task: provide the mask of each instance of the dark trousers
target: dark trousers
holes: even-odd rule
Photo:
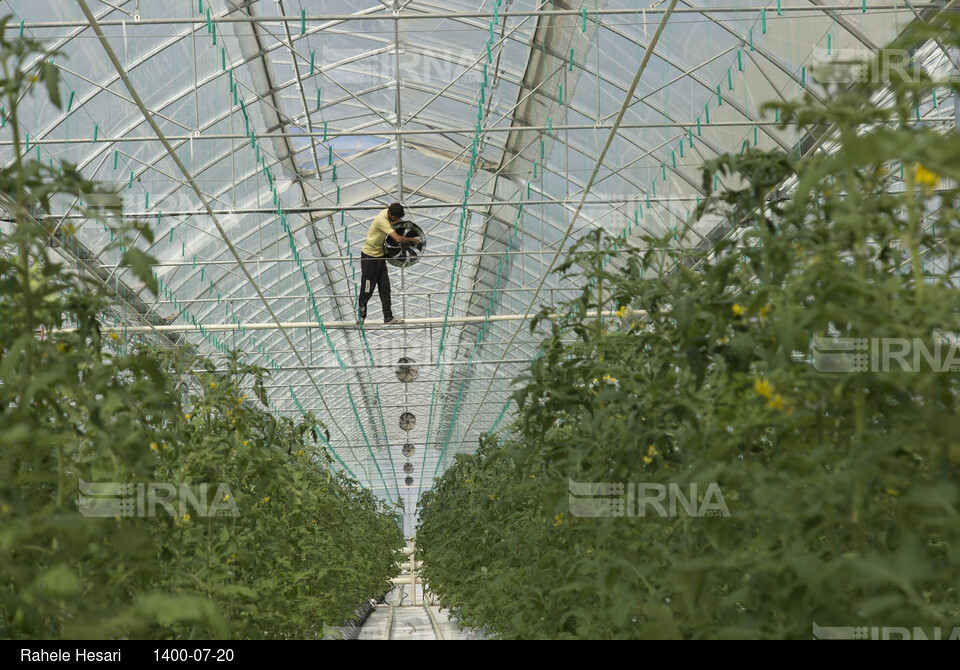
[[[374,286],[378,288],[380,298],[382,305],[384,318],[387,322],[393,318],[390,285],[387,270],[387,265],[385,257],[376,258],[361,253],[361,281],[359,301],[359,313],[362,318],[366,318],[367,310],[367,304],[373,294]]]

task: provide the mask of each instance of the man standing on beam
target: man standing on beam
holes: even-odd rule
[[[367,304],[373,293],[374,287],[378,288],[384,316],[384,325],[404,324],[404,321],[395,317],[392,312],[391,293],[385,257],[384,243],[388,236],[399,244],[414,244],[420,247],[421,243],[418,238],[404,237],[394,231],[393,225],[401,222],[406,212],[400,203],[393,203],[375,218],[369,230],[366,241],[361,250],[361,287],[359,299],[359,315],[361,325],[367,317]]]

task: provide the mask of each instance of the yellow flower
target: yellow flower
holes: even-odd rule
[[[120,339],[117,333],[111,332],[109,335],[110,339],[114,341],[118,341]]]
[[[731,308],[734,315],[739,317],[747,313],[747,310],[738,303],[736,303]]]
[[[209,384],[209,388],[212,389],[216,389],[218,386],[218,384],[214,382],[212,382]]]
[[[653,459],[652,457],[648,456],[644,456],[642,460],[644,464],[648,464],[652,463]]]
[[[766,407],[769,409],[776,409],[783,411],[784,407],[781,394],[777,393],[767,404]]]
[[[229,501],[230,497],[229,494],[225,494],[223,500],[224,502]]]
[[[190,413],[186,413],[184,416],[184,417],[186,420],[190,420],[191,419],[191,415]]]
[[[899,491],[895,489],[891,488],[886,488],[885,491],[888,495],[893,496],[897,496],[899,495]]]
[[[559,513],[561,514],[557,514],[554,518],[554,527],[559,526],[563,523],[564,519],[564,513]]]
[[[926,169],[921,163],[916,163],[914,176],[917,183],[922,186],[929,189],[936,188],[939,184],[940,177],[935,173]]]
[[[760,395],[766,398],[771,398],[773,388],[769,380],[757,378],[754,384],[755,391]]]
[[[244,446],[248,446],[248,441],[246,440],[244,440],[243,443]]]
[[[622,318],[626,313],[627,308],[625,304],[624,306],[620,307],[616,314],[619,318]]]
[[[658,453],[654,445],[650,445],[648,448],[648,453],[650,456],[654,456],[658,455]]]
[[[66,351],[66,345],[63,343],[59,343],[57,346],[58,351],[62,353]]]
[[[191,518],[189,514],[184,514],[183,516],[183,520],[185,521],[189,521]]]
[[[264,498],[263,498],[261,502],[264,503],[269,503],[270,499],[270,497],[268,496]]]
[[[765,319],[769,314],[771,310],[772,309],[770,304],[769,303],[760,309],[760,317]]]
[[[618,384],[618,380],[608,374],[605,374],[603,378],[604,381],[614,384]]]
[[[158,446],[156,442],[151,442],[149,446],[151,450],[156,451],[158,448]]]

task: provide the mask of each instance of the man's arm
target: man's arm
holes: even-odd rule
[[[419,238],[401,236],[393,230],[389,235],[390,238],[399,244],[415,244],[420,245],[421,243]]]

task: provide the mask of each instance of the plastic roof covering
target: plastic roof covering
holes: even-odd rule
[[[390,270],[396,312],[405,318],[525,313],[568,224],[667,2],[644,7],[624,1],[401,0],[398,22],[393,19],[394,1],[267,0],[87,1],[131,82],[190,174],[181,171],[149,127],[75,1],[16,0],[6,5],[28,34],[56,46],[70,110],[57,110],[40,96],[26,98],[23,127],[42,159],[75,161],[90,178],[116,183],[128,216],[143,215],[156,229],[155,255],[164,293],[155,300],[125,271],[113,272],[119,254],[104,249],[110,238],[97,222],[79,226],[79,238],[112,277],[140,294],[153,323],[248,324],[274,321],[188,182],[192,178],[280,322],[354,321],[360,246],[373,215],[399,196],[428,237],[428,255],[414,267]],[[928,4],[844,2],[778,2],[682,0],[668,22],[570,239],[595,226],[631,234],[668,231],[689,213],[700,194],[702,160],[747,146],[794,148],[800,138],[758,117],[762,102],[817,91],[808,67],[820,58],[885,45]],[[400,330],[274,329],[240,333],[182,335],[203,352],[236,345],[253,361],[275,370],[269,382],[270,410],[292,416],[311,409],[330,425],[337,463],[386,500],[404,499],[408,513],[455,453],[476,448],[478,434],[507,423],[510,381],[536,352],[538,340],[518,321]],[[422,363],[418,380],[402,385],[391,368],[402,355]],[[571,292],[551,275],[533,306],[534,310]],[[405,485],[401,446],[415,444],[413,486]],[[399,428],[398,416],[409,409],[418,419],[409,435]],[[131,310],[115,317],[140,326],[145,320]],[[381,316],[376,295],[370,303],[370,324]],[[321,17],[350,14],[368,18],[326,20]],[[396,133],[398,108],[403,135],[399,152]],[[71,215],[72,202],[63,202],[61,214]]]

